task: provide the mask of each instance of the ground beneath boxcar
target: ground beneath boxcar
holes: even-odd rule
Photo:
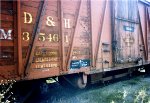
[[[45,83],[41,86],[41,90],[43,91],[38,91],[33,94],[30,98],[27,103],[150,103],[150,77],[149,77],[139,76],[141,77],[136,77],[129,80],[120,81],[120,82],[102,84],[100,83],[93,85],[84,90],[73,90],[61,87],[58,83],[48,85]]]

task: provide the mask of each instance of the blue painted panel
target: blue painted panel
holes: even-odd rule
[[[125,24],[123,27],[125,31],[134,32],[134,27],[129,26],[125,26]]]
[[[80,64],[79,60],[72,60],[70,64],[70,69],[79,69],[80,68]]]
[[[72,60],[70,64],[70,69],[80,69],[81,67],[85,67],[90,66],[90,60],[89,59],[86,59],[82,60]]]

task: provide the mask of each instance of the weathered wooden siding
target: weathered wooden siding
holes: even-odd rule
[[[90,72],[94,70],[103,71],[109,68],[111,71],[111,67],[117,67],[117,66],[121,68],[127,65],[136,65],[136,60],[141,57],[145,62],[149,61],[150,57],[150,46],[149,42],[150,34],[150,10],[149,6],[139,1],[133,0],[65,0],[51,0],[37,1],[33,0],[33,1],[28,0],[24,1],[20,1],[16,2],[1,1],[0,25],[0,29],[4,29],[7,34],[8,30],[12,29],[12,40],[6,40],[9,38],[1,39],[0,42],[0,71],[1,73],[0,78],[15,77],[13,78],[21,77],[24,79],[35,79],[74,73],[85,72]],[[1,30],[0,34],[0,38],[4,38],[2,32]]]
[[[115,55],[114,60],[115,58],[115,64],[122,64],[126,63],[133,62],[138,58],[139,50],[138,51],[139,43],[139,37],[138,33],[139,27],[139,21],[138,12],[137,1],[127,1],[119,0],[121,1],[116,1],[114,4],[114,14],[115,16],[114,21],[115,19],[114,27],[115,25],[114,36],[113,40],[115,47]]]
[[[91,43],[90,37],[91,39],[90,26],[90,15],[88,9],[89,11],[89,1],[86,0],[82,1],[60,1],[55,0],[51,1],[45,1],[44,5],[45,5],[44,9],[46,10],[42,11],[43,15],[40,17],[40,21],[41,26],[38,26],[39,31],[36,33],[33,46],[32,48],[30,57],[27,68],[28,78],[38,78],[40,73],[41,77],[46,77],[54,75],[58,75],[61,73],[66,73],[71,70],[83,68],[83,70],[89,68],[90,68],[91,46],[90,47]],[[28,12],[32,14],[29,10]],[[43,75],[41,75],[42,71]]]
[[[16,23],[17,23],[16,19],[17,11],[16,2],[8,1],[10,2],[5,1],[1,1],[0,4],[1,9],[0,12],[0,80],[1,78],[5,79],[10,78],[8,79],[15,78],[16,78],[17,74],[17,65],[18,63],[17,56],[18,58],[17,53],[17,30]]]

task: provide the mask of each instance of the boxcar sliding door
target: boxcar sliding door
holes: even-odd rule
[[[115,64],[121,64],[132,63],[136,61],[136,59],[140,56],[139,49],[139,23],[138,10],[137,3],[139,3],[135,0],[117,0],[112,3],[114,3],[113,5],[114,25],[113,41],[114,59]]]

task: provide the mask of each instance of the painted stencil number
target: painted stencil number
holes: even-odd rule
[[[39,41],[45,41],[45,34],[43,33],[39,33]]]
[[[29,41],[30,39],[30,37],[28,36],[30,36],[29,32],[23,32],[23,40],[25,41]]]

